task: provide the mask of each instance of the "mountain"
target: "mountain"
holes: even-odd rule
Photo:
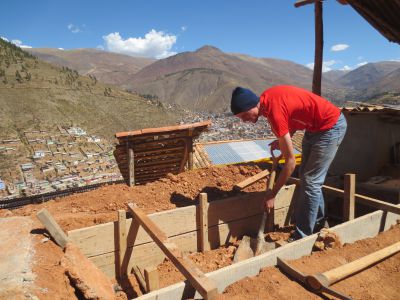
[[[155,59],[136,57],[125,55],[94,49],[86,49],[64,50],[48,48],[32,48],[26,50],[40,59],[59,66],[77,70],[82,75],[90,75],[95,76],[99,81],[110,84],[121,85],[125,84],[126,80],[132,76],[144,67],[154,62]]]
[[[324,73],[323,74],[323,78],[324,78],[333,82],[337,81],[337,80],[345,75],[351,71],[348,70],[331,70]]]
[[[231,93],[235,86],[244,86],[252,89],[259,94],[272,85],[284,84],[295,85],[310,89],[311,87],[312,71],[301,65],[289,61],[265,58],[256,58],[240,54],[231,54],[225,53],[212,46],[204,46],[196,51],[182,53],[155,62],[145,67],[133,76],[125,87],[138,93],[156,95],[163,101],[170,103],[175,103],[194,110],[221,112],[229,111]],[[334,84],[327,79],[324,83],[324,90],[329,97],[341,100],[341,90],[337,90]]]
[[[400,67],[400,62],[392,61],[383,61],[385,62],[369,63],[349,72],[345,75],[340,78],[335,82],[343,86],[356,89],[361,91],[368,88],[372,85],[376,84],[386,76]]]
[[[42,61],[12,44],[0,39],[0,132],[3,137],[10,133],[20,133],[25,130],[32,129],[37,129],[58,124],[75,124],[82,127],[90,132],[110,138],[117,132],[142,128],[160,126],[170,124],[175,124],[179,116],[179,111],[169,112],[159,103],[145,99],[116,87],[101,83],[94,76],[80,76],[78,72],[65,67],[61,68]]]

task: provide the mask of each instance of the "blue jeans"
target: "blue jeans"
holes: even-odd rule
[[[305,132],[302,144],[302,160],[300,168],[300,191],[295,211],[296,217],[296,225],[295,238],[298,239],[312,234],[316,223],[324,218],[324,200],[321,188],[325,180],[326,175],[346,132],[347,124],[346,120],[342,112],[339,118],[335,125],[329,130],[321,132]]]

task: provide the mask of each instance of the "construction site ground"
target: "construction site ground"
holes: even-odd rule
[[[14,265],[19,266],[13,274],[4,275],[8,271],[2,267],[1,275],[0,298],[9,299],[11,294],[16,299],[79,299],[79,295],[71,285],[60,262],[64,254],[60,247],[51,240],[36,217],[36,212],[46,207],[64,231],[85,227],[117,220],[117,209],[126,209],[126,203],[134,202],[147,213],[151,213],[194,204],[199,193],[206,192],[210,201],[237,195],[232,190],[233,185],[257,173],[262,169],[257,165],[250,166],[228,166],[194,170],[177,175],[170,175],[166,178],[141,186],[129,187],[122,184],[102,187],[94,191],[78,194],[36,205],[31,205],[15,210],[0,210],[1,234],[0,247],[4,253],[14,254],[15,250],[23,244],[24,252],[20,254],[24,259],[13,261]],[[399,294],[396,288],[400,279],[400,253],[389,259],[336,285],[337,289],[357,299],[398,299]],[[225,290],[223,297],[242,299],[258,299],[311,298],[315,296],[274,268],[266,268],[257,277],[247,278],[232,285]],[[400,239],[400,225],[389,231],[381,234],[376,238],[362,241],[349,245],[316,253],[295,261],[293,265],[307,274],[327,270],[389,245]],[[231,264],[238,243],[233,243],[205,253],[194,253],[189,256],[203,272],[209,272]],[[158,267],[161,288],[185,279],[170,262],[166,261]],[[141,292],[135,279],[131,276],[132,287],[127,294],[119,291],[118,298],[123,299],[139,296]],[[265,189],[265,182],[260,182],[244,190],[244,192],[260,191]],[[0,257],[0,266],[9,266],[7,254]],[[288,232],[274,234],[285,238]],[[18,280],[11,280],[10,275]]]

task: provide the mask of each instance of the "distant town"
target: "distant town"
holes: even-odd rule
[[[87,186],[97,183],[107,183],[117,181],[122,179],[114,157],[113,152],[115,146],[114,142],[86,132],[84,128],[58,125],[51,128],[24,132],[18,135],[0,139],[0,200],[4,200],[42,194],[77,187]],[[187,111],[180,123],[193,123],[211,119],[212,123],[210,130],[202,134],[196,142],[210,142],[214,141],[265,138],[270,135],[269,127],[264,119],[254,124],[245,124],[235,117],[224,114],[196,113]]]

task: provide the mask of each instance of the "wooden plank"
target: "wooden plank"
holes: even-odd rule
[[[204,253],[206,251],[210,250],[208,240],[208,206],[209,208],[208,202],[208,198],[206,193],[200,193],[199,198],[199,206],[198,204],[199,212],[199,234],[200,240],[199,238],[200,245],[199,250]]]
[[[222,245],[240,238],[244,235],[252,236],[256,236],[261,220],[262,214],[260,214],[218,225],[209,227],[209,237],[207,242],[209,249],[215,249]],[[127,251],[132,254],[128,266],[128,271],[133,265],[138,264],[142,268],[158,265],[164,261],[166,257],[164,253],[156,246],[154,242],[150,242],[127,248]],[[173,242],[185,253],[192,253],[198,251],[198,231],[193,231],[168,238]],[[114,251],[90,257],[90,259],[106,274],[111,278],[115,277],[115,262],[116,256]],[[277,223],[283,224],[289,208],[282,208],[275,211],[275,219]]]
[[[355,197],[356,203],[365,205],[378,209],[380,209],[397,214],[399,214],[400,212],[400,206],[389,203],[370,197],[358,194],[355,194]],[[328,192],[337,196],[338,196],[342,197],[344,193],[344,190],[339,189],[324,185],[322,187],[324,191]],[[298,184],[300,183],[300,180],[296,178],[291,177],[288,181],[288,182]]]
[[[127,277],[128,272],[125,257],[127,246],[126,220],[126,211],[124,210],[118,210],[118,263],[117,272],[118,270],[117,278],[121,280]]]
[[[54,219],[51,215],[46,208],[42,208],[36,215],[42,224],[50,234],[51,236],[60,247],[64,249],[66,246],[68,241],[68,237],[67,236]]]
[[[168,240],[167,235],[139,208],[130,203],[127,206],[129,210],[140,224],[152,238],[165,254],[174,264],[177,268],[190,282],[195,289],[206,299],[214,299],[217,294],[218,294],[216,286],[197,268],[195,264],[186,257],[184,257],[182,253],[175,244]]]
[[[309,255],[318,236],[317,233],[307,237],[265,253],[251,259],[234,264],[206,274],[206,276],[212,279],[217,283],[220,293],[229,285],[246,277],[256,276],[262,268],[277,265],[277,257],[288,260],[297,259],[305,255]],[[399,215],[390,213],[386,214],[381,211],[377,211],[372,213],[345,223],[341,224],[330,229],[338,235],[343,243],[351,243],[355,241],[376,236],[381,231],[387,230],[393,225],[397,223]],[[180,299],[192,298],[198,299],[199,295],[188,292],[187,282],[181,282],[161,289],[137,298],[139,300],[157,300]]]
[[[295,4],[294,4],[296,8],[299,7],[309,4],[311,4],[315,2],[317,0],[298,0],[298,2],[297,0]]]
[[[128,146],[127,150],[128,154],[128,171],[129,169],[128,178],[128,182],[129,186],[134,186],[135,184],[135,169],[134,158],[134,154],[133,149],[132,149]]]
[[[208,121],[198,122],[196,123],[179,125],[162,127],[156,128],[148,128],[140,130],[133,131],[127,132],[120,132],[115,135],[118,138],[129,136],[141,135],[146,134],[153,134],[164,133],[173,131],[177,131],[186,130],[186,129],[200,127],[202,130],[202,128],[206,128],[211,125],[211,121],[209,119]]]
[[[208,224],[209,228],[216,225],[227,223],[252,216],[262,214],[261,205],[264,196],[264,192],[252,193],[210,202],[208,210]],[[70,231],[68,233],[69,238],[81,248],[84,254],[90,257],[100,255],[106,253],[115,251],[115,241],[117,238],[115,234],[117,226],[117,222],[110,222],[98,225]],[[155,213],[148,216],[156,223],[162,227],[169,237],[189,232],[196,232],[197,228],[196,219],[196,206],[192,205],[186,207]],[[127,248],[153,241],[138,224],[134,222],[136,226],[131,226],[132,219],[127,219],[126,224],[126,231],[128,235]],[[277,195],[275,205],[275,210],[289,206],[294,192],[295,185],[283,187]],[[194,250],[197,251],[197,244]]]
[[[158,290],[160,286],[159,281],[159,276],[158,271],[156,267],[149,267],[144,269],[144,274],[146,285],[147,291],[149,292],[153,291]]]
[[[343,212],[343,219],[344,221],[348,221],[354,219],[355,213],[355,174],[345,174],[344,181],[344,191]]]
[[[239,183],[234,186],[234,189],[239,190],[243,189],[253,184],[259,180],[266,177],[270,174],[269,170],[264,170],[259,173],[255,175],[250,177]]]

